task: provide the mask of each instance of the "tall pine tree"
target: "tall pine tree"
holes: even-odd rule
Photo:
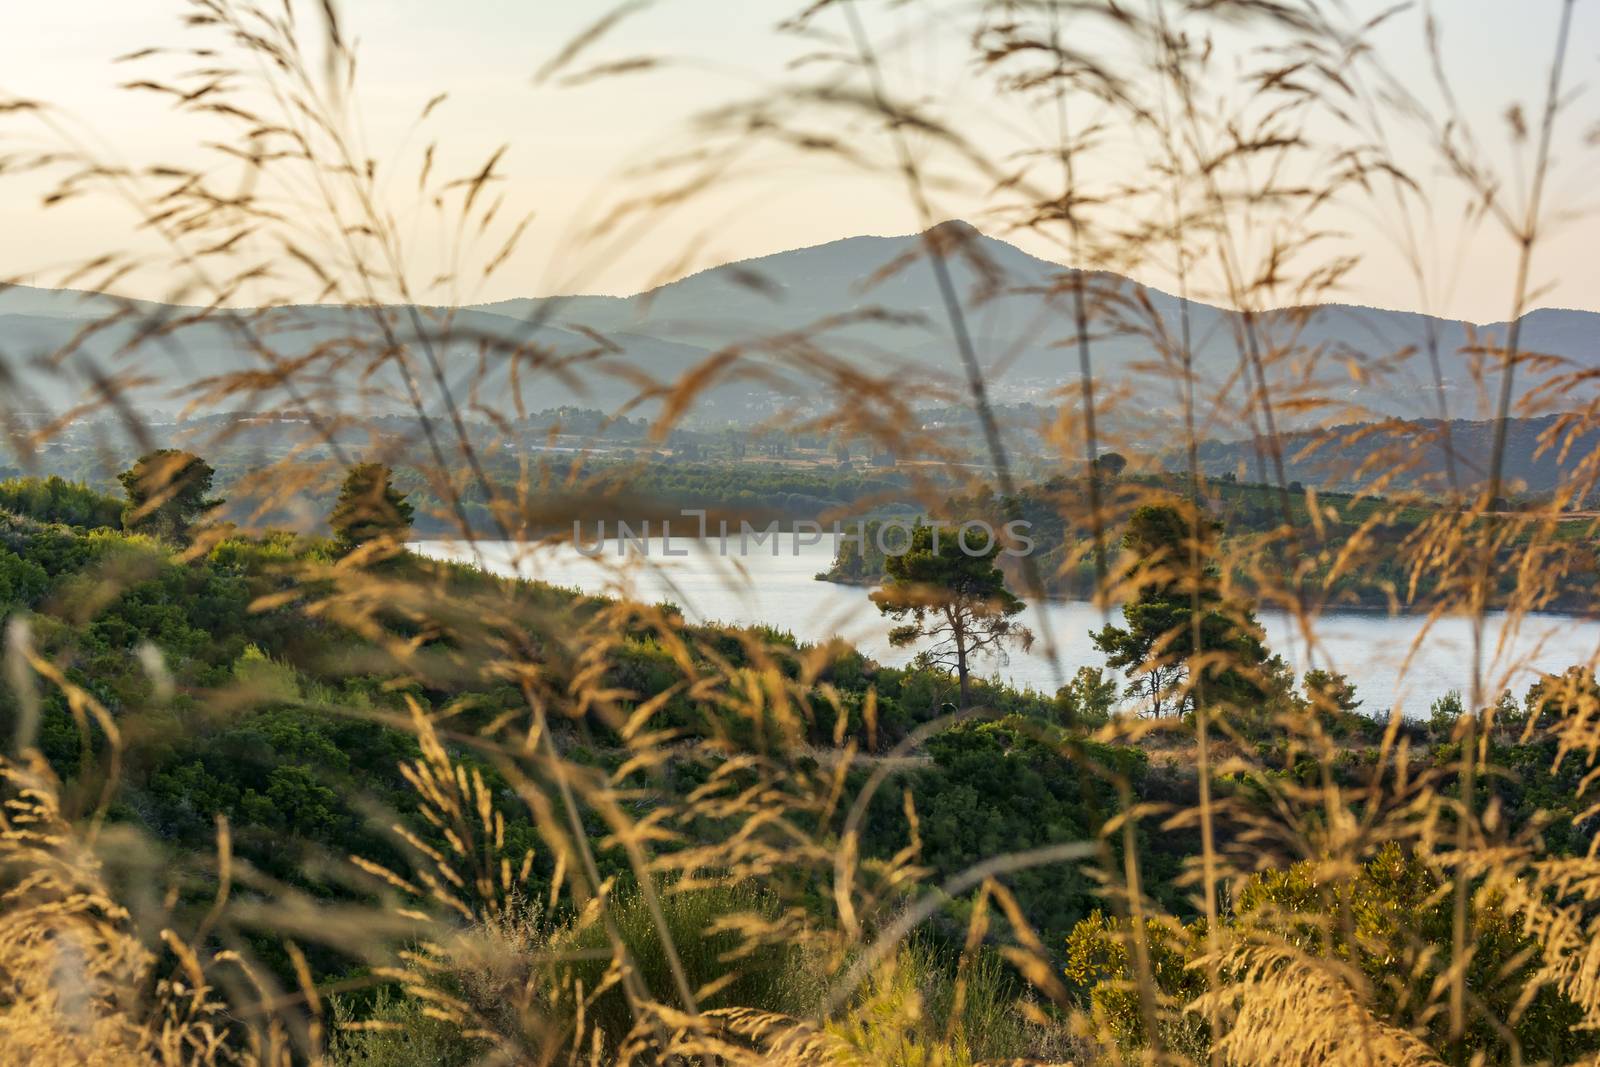
[[[118,479],[127,494],[128,502],[121,515],[122,525],[129,531],[147,533],[168,541],[187,542],[195,526],[208,513],[223,502],[209,497],[215,474],[214,469],[199,457],[186,451],[162,449],[144,455],[128,470],[119,475]]]
[[[1134,576],[1140,592],[1122,607],[1124,626],[1109,625],[1090,635],[1111,668],[1122,671],[1129,680],[1126,696],[1141,700],[1155,716],[1190,711],[1200,698],[1210,705],[1252,706],[1267,698],[1263,683],[1271,669],[1263,632],[1250,606],[1224,600],[1214,559],[1216,524],[1202,513],[1196,521],[1178,505],[1154,504],[1138,507],[1131,516],[1121,545],[1138,559]],[[1191,667],[1201,665],[1201,677],[1191,678]]]
[[[392,485],[392,471],[384,464],[363,462],[352,467],[348,473],[329,518],[329,524],[342,551],[348,553],[361,547],[381,542],[395,549],[405,541],[410,531],[415,509]]]
[[[946,669],[954,669],[959,679],[961,708],[970,705],[970,677],[975,656],[986,653],[1003,656],[1008,645],[1030,648],[1034,635],[1014,619],[1026,605],[1006,588],[1004,576],[994,562],[1002,546],[990,536],[969,536],[964,547],[955,532],[946,531],[941,538],[932,527],[920,525],[913,530],[908,550],[900,555],[886,555],[884,583],[870,595],[882,614],[901,621],[889,634],[890,643],[903,648],[924,639],[933,643],[923,654],[924,660]]]

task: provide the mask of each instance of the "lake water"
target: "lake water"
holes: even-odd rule
[[[769,625],[810,643],[841,636],[881,663],[900,666],[914,656],[914,649],[895,649],[886,641],[889,624],[868,600],[868,589],[814,580],[834,558],[832,540],[796,546],[792,535],[779,535],[779,540],[741,551],[735,538],[722,556],[715,543],[673,538],[671,549],[687,555],[664,558],[660,537],[648,542],[648,556],[631,546],[622,554],[613,540],[597,558],[586,557],[569,544],[536,546],[487,541],[472,544],[438,541],[418,542],[411,547],[428,556],[476,563],[496,573],[536,579],[594,594],[629,597],[647,602],[672,601],[693,621]],[[1438,620],[1425,632],[1424,618],[1360,612],[1326,614],[1314,626],[1315,647],[1310,657],[1298,626],[1279,613],[1260,614],[1270,647],[1301,671],[1313,666],[1341,671],[1353,681],[1368,713],[1386,711],[1398,701],[1409,715],[1426,715],[1429,703],[1452,690],[1469,690],[1472,624],[1461,616]],[[1520,696],[1539,672],[1595,663],[1600,654],[1600,622],[1564,616],[1524,616],[1513,630],[1504,615],[1492,614],[1486,628],[1489,661],[1484,684],[1493,692],[1509,686]],[[1104,665],[1087,634],[1103,625],[1103,614],[1091,604],[1070,600],[1033,604],[1019,618],[1039,637],[1030,653],[1012,652],[1007,663],[986,662],[979,673],[999,676],[1016,685],[1051,692],[1082,665]],[[1053,662],[1043,640],[1046,623],[1057,647]]]

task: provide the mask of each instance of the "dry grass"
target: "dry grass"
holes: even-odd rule
[[[1125,805],[1089,840],[982,859],[939,885],[918,854],[915,804],[904,805],[912,845],[892,857],[861,854],[862,800],[846,790],[846,770],[863,768],[869,792],[922,761],[915,748],[862,754],[855,739],[806,760],[810,725],[841,698],[825,681],[830,649],[784,657],[752,636],[738,658],[671,612],[619,601],[574,614],[510,582],[450,595],[368,555],[287,562],[280,591],[256,603],[361,636],[393,690],[511,687],[523,707],[478,728],[410,696],[377,706],[328,709],[408,731],[421,753],[403,769],[429,840],[393,818],[399,863],[332,858],[362,902],[333,905],[231,863],[225,823],[214,856],[117,882],[140,847],[102,821],[117,788],[115,760],[84,762],[99,779],[63,789],[20,727],[0,823],[0,1051],[14,1063],[888,1063],[937,1065],[986,1062],[1469,1063],[1462,1037],[1480,1023],[1503,1037],[1511,1062],[1540,1062],[1512,1033],[1541,990],[1558,991],[1600,1021],[1600,965],[1593,950],[1600,875],[1593,852],[1552,858],[1530,828],[1504,825],[1491,789],[1493,704],[1517,666],[1491,644],[1484,618],[1497,605],[1516,621],[1547,604],[1575,567],[1558,527],[1594,490],[1600,459],[1587,455],[1540,508],[1505,511],[1505,420],[1560,410],[1551,450],[1596,429],[1591,370],[1524,348],[1517,327],[1458,353],[1422,343],[1336,350],[1307,341],[1314,303],[1334,298],[1353,263],[1329,248],[1334,205],[1357,203],[1410,220],[1397,237],[1426,294],[1434,205],[1460,200],[1519,247],[1506,298],[1511,322],[1533,309],[1565,104],[1572,0],[1563,0],[1546,101],[1514,126],[1522,183],[1507,181],[1455,115],[1438,119],[1334,4],[992,1],[966,7],[974,68],[1051,135],[1013,156],[897,89],[866,2],[819,0],[780,28],[823,42],[817,60],[702,118],[691,153],[654,160],[570,250],[602,254],[688,201],[723,195],[750,147],[877,172],[923,219],[925,238],[877,282],[929,270],[942,300],[924,326],[955,354],[955,379],[917,384],[852,357],[850,327],[896,316],[884,307],[738,339],[671,381],[595,330],[577,351],[541,339],[564,309],[550,301],[513,337],[481,333],[454,312],[509,260],[524,230],[499,199],[502,153],[461,174],[437,173],[431,146],[391,175],[360,140],[354,32],[323,6],[194,0],[187,29],[130,82],[212,131],[218,170],[105,161],[82,146],[47,102],[2,101],[4,117],[57,140],[11,168],[59,176],[54,198],[107,197],[169,248],[176,316],[120,301],[33,372],[89,375],[82,404],[48,419],[0,404],[15,451],[26,460],[91,415],[120,420],[118,450],[158,444],[135,404],[152,374],[187,411],[294,410],[294,445],[232,490],[263,520],[363,459],[419,470],[458,537],[532,542],[550,527],[549,499],[609,494],[610,476],[488,461],[542,381],[626,381],[660,442],[719,384],[778,382],[797,402],[771,425],[851,437],[911,457],[912,491],[931,513],[957,486],[1014,496],[1020,484],[994,411],[991,376],[1009,354],[987,351],[974,318],[1013,283],[968,228],[936,225],[952,188],[987,205],[984,226],[1049,242],[1076,266],[1037,298],[1036,340],[1063,353],[1051,446],[1073,478],[1106,449],[1137,450],[1155,397],[1187,462],[1188,505],[1208,502],[1196,447],[1220,428],[1247,428],[1280,525],[1224,544],[1222,596],[1245,574],[1257,603],[1291,614],[1300,661],[1315,660],[1332,582],[1398,550],[1412,587],[1394,592],[1432,620],[1465,613],[1475,622],[1454,766],[1422,766],[1395,707],[1352,785],[1317,707],[1234,708],[1204,689],[1227,665],[1172,658],[1174,694],[1195,704],[1192,731],[1169,745],[1148,739],[1149,720],[1116,716],[1093,741],[1146,745],[1196,774],[1194,806]],[[1347,387],[1401,388],[1421,366],[1442,416],[1497,419],[1491,469],[1470,484],[1453,465],[1429,498],[1447,501],[1398,548],[1382,540],[1383,509],[1348,540],[1324,538],[1318,502],[1285,480],[1285,429],[1340,425],[1366,414]],[[1447,966],[1399,1011],[1331,943],[1225,921],[1251,875],[1308,860],[1328,928],[1352,924],[1343,887],[1387,845],[1417,857],[1452,903]],[[1058,863],[1092,872],[1120,939],[1144,1044],[1131,1045],[1068,985],[1006,886],[1016,873]],[[1202,594],[1201,506],[1189,506],[1188,558],[1133,560],[1114,541],[1126,517],[1156,490],[1094,476],[1059,498],[1062,521],[1077,535],[1062,570],[1092,563],[1105,610],[1160,582]],[[1134,841],[1157,828],[1192,828],[1201,843],[1181,881],[1203,926],[1199,996],[1164,993],[1154,931],[1179,924],[1150,893]],[[113,753],[139,707],[110,713],[14,629],[8,680],[25,710],[52,693]],[[1481,908],[1515,914],[1542,947],[1502,1015],[1467,978]],[[544,82],[633,76],[649,65],[593,59],[637,5],[623,4],[543,66]],[[1530,724],[1586,769],[1600,757],[1593,697],[1575,687],[1557,717]],[[609,658],[647,637],[684,679],[660,694],[608,688]],[[1416,499],[1392,487],[1431,442],[1410,438],[1347,473],[1397,511]],[[1231,369],[1200,371],[1192,312],[1201,299],[1231,308]],[[913,405],[935,395],[967,405],[982,433],[976,458],[916,418]],[[918,948],[917,928],[960,898],[965,947],[950,967]],[[249,367],[202,374],[181,358],[196,326],[224,331]],[[112,289],[135,260],[110,244],[60,284]],[[1138,389],[1095,363],[1110,334],[1142,339]],[[617,737],[616,769],[576,757],[570,725],[602,722]],[[453,250],[446,268],[420,262],[406,235],[415,208]],[[351,443],[376,410],[407,412],[415,434]],[[364,979],[344,984],[314,970],[313,944],[360,962]],[[680,695],[719,725],[697,738],[661,719]],[[1178,291],[1163,305],[1112,272],[1161,272]],[[299,342],[313,302],[345,309],[310,349]],[[538,828],[533,854],[507,845],[508,810]],[[1264,713],[1285,743],[1255,746],[1240,723]],[[1256,785],[1259,804],[1212,793],[1222,776]],[[277,974],[256,958],[264,931],[284,947]],[[226,449],[243,427],[227,422],[195,450]],[[1450,408],[1464,379],[1483,399],[1472,412]],[[1031,566],[1018,592],[1038,594],[1048,576]],[[375,1008],[352,996],[376,983],[389,990]],[[186,551],[200,559],[223,534],[211,532]],[[1425,164],[1389,145],[1428,145]],[[1070,761],[1083,740],[1050,738]],[[1073,635],[1039,633],[1048,654]]]

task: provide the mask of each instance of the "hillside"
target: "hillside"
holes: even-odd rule
[[[1489,420],[1403,420],[1385,424],[1359,423],[1285,435],[1281,444],[1286,479],[1321,488],[1355,491],[1372,487],[1380,478],[1389,479],[1391,488],[1443,493],[1455,486],[1465,490],[1480,488],[1490,473],[1496,424]],[[1600,431],[1568,432],[1558,415],[1507,420],[1503,464],[1503,496],[1545,494],[1575,479],[1600,445]],[[1243,481],[1256,480],[1262,461],[1254,442],[1210,440],[1201,443],[1198,454],[1204,472],[1213,477],[1232,475]],[[1185,461],[1178,453],[1165,454],[1162,464],[1169,470],[1181,470]]]
[[[614,918],[649,990],[667,996],[669,967],[646,954],[655,930],[639,886],[661,881],[662,912],[703,1011],[744,1008],[803,1017],[836,973],[819,947],[843,869],[871,931],[892,923],[908,906],[907,880],[939,885],[919,941],[895,958],[934,998],[964,988],[982,1024],[971,1039],[991,1063],[1035,1059],[1071,1038],[1063,1014],[1018,1024],[1010,974],[971,917],[1002,891],[1008,925],[1028,924],[1034,972],[1060,976],[1063,1004],[1088,1010],[1129,985],[1115,919],[1107,917],[1120,862],[1139,864],[1146,900],[1178,917],[1160,948],[1162,983],[1200,982],[1198,910],[1187,875],[1203,847],[1197,826],[1147,815],[1197,803],[1192,720],[1156,733],[1110,717],[1117,680],[1088,669],[1053,698],[979,683],[980,714],[948,719],[949,676],[927,668],[885,669],[848,648],[806,649],[770,632],[685,627],[679,619],[404,555],[371,572],[336,564],[330,542],[293,537],[227,538],[201,554],[97,524],[118,502],[82,490],[50,497],[17,492],[0,509],[0,617],[26,621],[41,662],[63,665],[27,691],[0,687],[0,727],[39,746],[28,791],[6,799],[18,827],[0,842],[0,858],[49,847],[55,800],[99,796],[108,837],[127,846],[107,864],[65,868],[97,891],[129,872],[149,880],[182,871],[161,915],[215,965],[242,959],[270,983],[314,973],[342,1018],[399,1027],[408,1057],[383,1056],[383,1026],[342,1034],[330,1064],[464,1064],[522,1035],[520,1019],[499,1020],[504,987],[555,1004],[575,982],[593,988],[594,1048],[622,1043],[632,1022],[620,993],[602,984],[605,936],[584,904],[585,878],[606,878]],[[1230,711],[1228,734],[1211,751],[1256,769],[1214,776],[1216,854],[1250,874],[1217,915],[1228,930],[1255,937],[1298,931],[1328,909],[1294,840],[1264,835],[1283,777],[1270,754],[1309,743],[1293,726]],[[1350,689],[1319,711],[1317,681],[1278,671],[1267,699],[1290,725],[1315,711],[1331,782],[1357,799],[1374,773],[1425,775],[1452,789],[1458,702],[1440,701],[1426,725],[1367,718]],[[1555,857],[1581,855],[1590,838],[1581,761],[1560,761],[1560,735],[1541,722],[1560,697],[1539,688],[1501,703],[1494,750],[1516,773],[1497,783],[1496,802],[1513,825],[1536,824]],[[1414,935],[1393,917],[1416,919],[1423,934],[1418,981],[1437,983],[1449,965],[1449,899],[1436,874],[1391,846],[1355,872],[1362,907],[1382,921],[1350,949],[1360,966],[1386,970]],[[497,651],[516,638],[537,642],[521,676],[551,695],[553,734],[530,733],[585,790],[571,839],[550,829],[561,798],[503,754],[524,735],[533,688],[509,685]],[[1520,982],[1506,982],[1491,1004],[1521,1028],[1475,1027],[1472,1042],[1491,1051],[1550,1038],[1563,1063],[1596,1045],[1590,1032],[1543,1020],[1577,1018],[1581,1005],[1556,988],[1537,988],[1531,1014],[1515,1015]],[[1555,958],[1495,896],[1473,904],[1474,930],[1490,929],[1472,958],[1483,974],[1520,973]],[[432,1009],[437,988],[402,968],[430,946],[471,937],[489,947],[428,962],[428,975],[496,1023],[469,1027]],[[659,875],[640,877],[608,820],[642,812]],[[498,944],[556,949],[521,983],[500,984]],[[1003,887],[956,882],[981,856],[1054,858],[1008,869]],[[19,909],[28,919],[81,902],[40,877]],[[1446,1048],[1440,1013],[1417,1014],[1418,1039]],[[458,607],[416,634],[408,604]],[[869,990],[842,1009],[846,1020],[877,1018]],[[759,873],[689,884],[707,865]],[[565,848],[581,849],[594,874],[569,869]],[[133,939],[123,912],[100,935]],[[223,913],[231,862],[239,903]]]

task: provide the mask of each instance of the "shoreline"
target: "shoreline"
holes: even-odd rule
[[[1393,611],[1387,602],[1357,602],[1326,603],[1314,618],[1358,617],[1368,619],[1403,619],[1414,620],[1426,618],[1431,612],[1401,604],[1400,611]],[[573,547],[558,537],[548,541],[505,542],[497,537],[467,540],[445,537],[417,537],[406,543],[409,549],[417,551],[428,545],[453,546],[514,544],[530,548]],[[1567,619],[1582,622],[1600,622],[1600,603],[1589,609],[1579,606],[1554,606],[1520,612],[1525,616],[1534,618]],[[845,589],[871,590],[879,584],[880,576],[853,578],[836,575],[831,567],[811,572],[810,580]],[[1050,593],[1038,601],[1024,595],[1029,603],[1049,605],[1093,604],[1086,596]],[[624,559],[628,554],[608,550],[599,557],[586,557],[591,561]],[[1256,613],[1270,612],[1288,618],[1288,612],[1279,607],[1264,608],[1257,603]],[[650,560],[675,558],[680,552],[674,551],[669,555],[653,552],[640,555]],[[695,543],[695,538],[674,536],[672,544],[687,547]],[[1502,605],[1490,605],[1489,614],[1504,616],[1508,610]],[[1458,619],[1468,617],[1463,611],[1443,614],[1440,619]],[[747,554],[746,558],[763,558],[766,552]],[[782,552],[781,556],[794,558],[800,553]],[[826,561],[833,563],[836,557],[828,556]],[[614,539],[608,539],[608,546],[616,543]]]

